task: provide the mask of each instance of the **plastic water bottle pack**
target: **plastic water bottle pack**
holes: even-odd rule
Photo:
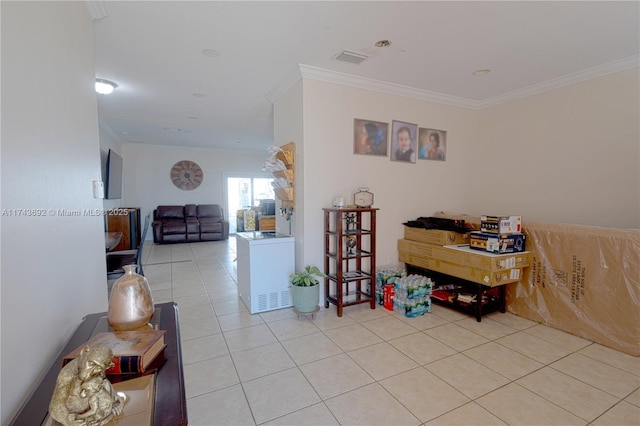
[[[383,299],[384,287],[387,284],[395,284],[396,279],[406,276],[406,273],[404,269],[391,267],[384,267],[377,270],[376,275],[376,300],[379,305],[383,305],[384,301]]]
[[[408,317],[414,317],[424,315],[425,312],[431,312],[431,300],[430,296],[433,288],[433,283],[431,279],[420,275],[413,274],[405,277],[396,278],[394,292],[394,310],[404,313]]]

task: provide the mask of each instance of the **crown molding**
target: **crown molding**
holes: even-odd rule
[[[571,85],[617,72],[640,66],[640,55],[635,55],[623,59],[614,61],[560,77],[532,85],[497,96],[479,102],[479,109],[497,105],[552,90]]]
[[[300,64],[298,64],[287,76],[284,80],[277,85],[269,92],[265,96],[268,101],[274,104],[279,100],[281,96],[294,86],[302,77],[300,70]]]
[[[108,15],[107,7],[106,6],[106,2],[102,0],[86,0],[85,2],[88,8],[91,17],[93,21],[102,19]]]
[[[115,141],[121,144],[125,143],[126,141],[119,135],[115,132],[114,132],[112,128],[102,120],[98,119],[98,125],[99,129],[103,131]]]
[[[349,74],[341,73],[307,65],[300,64],[300,72],[303,78],[305,78],[322,81],[369,90],[412,98],[420,100],[429,101],[459,107],[476,109],[479,103],[473,100],[452,96],[392,83],[357,76]]]
[[[635,55],[630,57],[614,61],[554,79],[546,81],[480,101],[457,97],[401,85],[328,70],[312,66],[301,64],[270,92],[265,97],[273,104],[298,81],[302,78],[321,81],[389,94],[401,96],[458,107],[478,110],[545,92],[628,69],[640,66],[640,55]]]

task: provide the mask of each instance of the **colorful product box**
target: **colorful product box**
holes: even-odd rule
[[[516,253],[525,251],[525,235],[521,233],[497,234],[474,231],[470,233],[470,248],[478,250],[483,250],[492,253]]]
[[[384,286],[383,295],[383,304],[384,308],[389,310],[393,310],[394,296],[394,284],[387,284]]]
[[[481,232],[496,234],[521,233],[522,231],[522,216],[481,216]]]

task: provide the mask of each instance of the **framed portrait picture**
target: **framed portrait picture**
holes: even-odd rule
[[[442,130],[421,128],[419,130],[419,153],[418,158],[421,159],[445,161],[446,157],[447,132]]]
[[[391,161],[401,161],[415,163],[417,155],[417,137],[418,125],[394,120],[392,122],[392,144]]]
[[[354,154],[384,156],[388,156],[388,123],[379,122],[370,120],[360,119],[354,119]]]

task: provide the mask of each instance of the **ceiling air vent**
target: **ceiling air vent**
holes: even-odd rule
[[[359,64],[368,58],[369,57],[363,54],[351,51],[344,50],[343,52],[337,55],[335,59],[343,61],[352,63]]]

